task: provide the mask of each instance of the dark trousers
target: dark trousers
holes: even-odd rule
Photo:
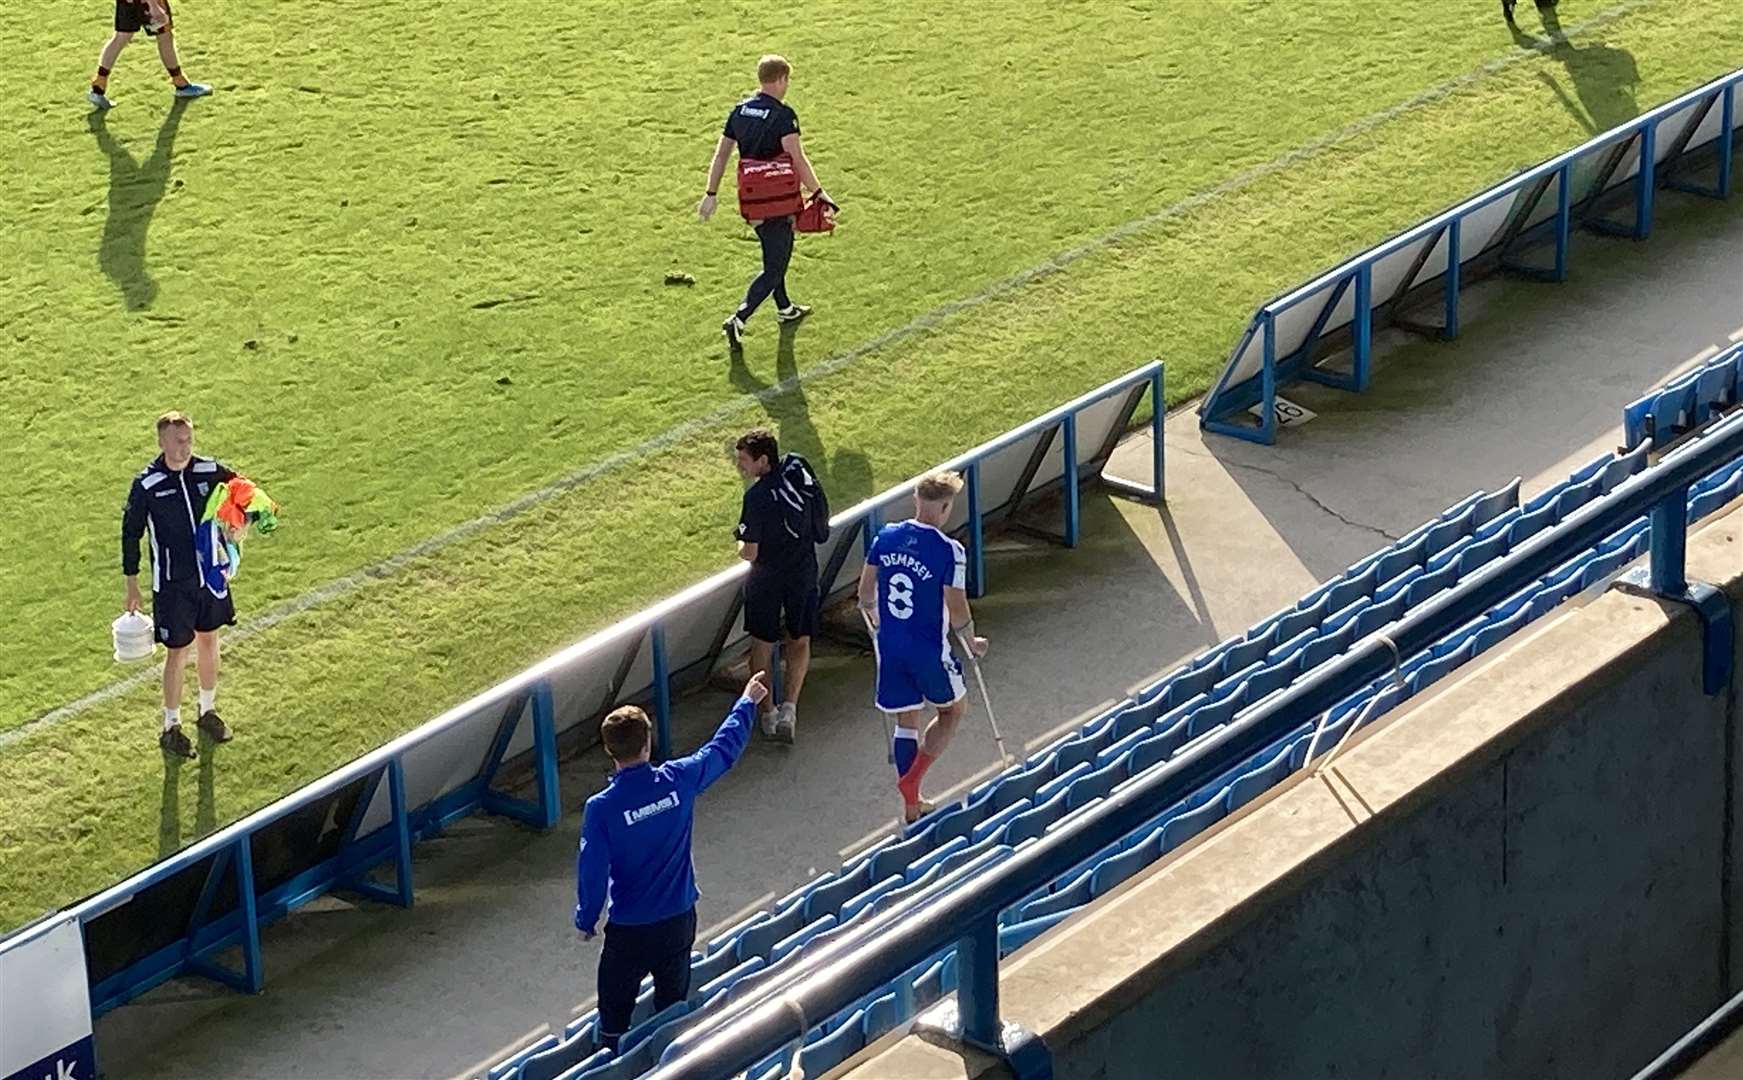
[[[755,228],[762,249],[762,271],[749,285],[746,296],[737,313],[738,319],[748,319],[767,297],[772,294],[778,307],[785,309],[791,303],[785,288],[785,275],[790,262],[794,246],[794,220],[791,216],[770,219],[757,224]]]
[[[598,972],[599,1045],[616,1050],[618,1039],[628,1030],[642,979],[651,974],[655,985],[654,1008],[656,1012],[687,998],[691,981],[691,951],[697,931],[695,908],[685,913],[651,924],[627,926],[607,922]]]

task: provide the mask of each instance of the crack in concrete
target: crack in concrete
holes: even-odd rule
[[[1188,445],[1177,445],[1169,448],[1169,452],[1183,452],[1190,456],[1204,457],[1226,467],[1242,469],[1264,475],[1288,486],[1325,514],[1350,527],[1379,535],[1390,542],[1398,540],[1400,536],[1377,526],[1352,519],[1329,505],[1296,480],[1274,469],[1246,462],[1222,458]]]

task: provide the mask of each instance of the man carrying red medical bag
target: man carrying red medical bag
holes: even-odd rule
[[[783,57],[768,54],[758,64],[759,92],[732,108],[709,169],[706,191],[698,212],[704,222],[710,218],[717,207],[718,187],[734,148],[739,154],[737,182],[740,212],[755,228],[762,248],[762,269],[750,284],[743,302],[722,325],[730,349],[739,350],[747,319],[772,294],[777,306],[776,320],[787,324],[807,316],[811,308],[793,303],[786,292],[785,275],[792,256],[795,231],[827,231],[833,228],[836,205],[826,196],[801,146],[797,113],[783,101],[790,82],[791,67]],[[813,192],[808,200],[802,193],[804,188]]]

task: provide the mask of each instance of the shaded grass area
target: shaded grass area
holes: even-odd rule
[[[197,414],[202,446],[261,479],[287,506],[285,532],[255,544],[238,587],[244,618],[692,417],[854,351],[853,366],[741,411],[360,591],[230,649],[223,698],[240,737],[195,767],[165,766],[152,742],[154,689],[130,694],[0,750],[0,927],[86,893],[370,748],[564,642],[725,563],[738,487],[720,450],[741,427],[765,418],[818,465],[841,506],[1152,356],[1167,357],[1174,400],[1201,392],[1256,302],[1525,165],[1728,68],[1743,16],[1722,3],[1646,4],[1573,45],[1554,47],[1247,182],[1228,180],[1519,47],[1502,25],[1435,3],[1377,23],[1370,5],[1339,1],[1286,10],[1257,4],[1016,9],[995,29],[974,15],[841,12],[826,42],[682,8],[652,44],[637,30],[553,27],[535,8],[488,25],[404,28],[390,4],[358,4],[294,39],[240,11],[180,12],[188,70],[219,83],[219,97],[172,111],[143,48],[130,51],[113,85],[122,107],[103,125],[48,103],[0,140],[28,142],[42,167],[9,180],[19,221],[0,246],[22,287],[0,297],[0,329],[17,361],[0,370],[30,460],[79,462],[78,490],[51,531],[32,511],[68,489],[64,470],[44,469],[0,515],[4,621],[32,631],[0,679],[0,731],[114,678],[102,633],[119,597],[113,542],[121,493],[149,449],[149,416],[174,404]],[[848,209],[840,235],[803,244],[792,281],[820,313],[789,339],[757,324],[742,364],[730,364],[714,332],[755,258],[740,224],[702,228],[687,216],[709,145],[746,61],[771,43],[799,62],[794,98],[823,178]],[[874,351],[858,346],[1144,215],[1209,191],[1182,211]],[[86,61],[79,25],[56,12],[50,62],[76,87]],[[366,56],[390,25],[410,63],[382,66]],[[667,268],[695,274],[696,289],[665,289]],[[1570,25],[1602,8],[1568,2],[1560,14]]]

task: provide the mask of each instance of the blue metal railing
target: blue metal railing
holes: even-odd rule
[[[173,913],[187,922],[175,940],[92,980],[92,1012],[99,1015],[182,973],[199,973],[246,992],[258,992],[264,982],[259,928],[334,888],[405,907],[413,903],[411,843],[478,809],[507,816],[546,830],[560,818],[553,679],[598,653],[625,659],[610,694],[618,699],[630,663],[646,648],[652,674],[645,698],[651,700],[660,755],[671,751],[670,717],[677,670],[672,663],[666,635],[674,620],[739,582],[749,568],[740,563],[579,642],[365,755],[69,909],[86,929],[89,956],[90,924],[181,874],[203,875],[194,907]],[[1121,493],[1159,501],[1164,485],[1161,427],[1165,411],[1163,364],[1146,364],[941,465],[968,473],[967,527],[975,593],[985,588],[983,463],[1027,439],[1040,439],[1027,469],[1007,497],[1007,509],[1025,495],[1056,432],[1063,436],[1064,543],[1074,547],[1080,528],[1079,489],[1085,470],[1100,467],[1144,394],[1152,398],[1153,472],[1150,487],[1117,481],[1108,485]],[[259,833],[324,800],[340,798],[354,787],[356,797],[333,854],[262,890],[257,879],[254,841]],[[477,773],[462,785],[417,806],[407,804],[407,754],[498,709],[502,713]],[[532,720],[531,763],[538,796],[531,800],[512,798],[493,787],[524,713]],[[834,528],[861,530],[868,545],[885,506],[912,486],[911,480],[834,516]],[[1078,421],[1084,410],[1112,402],[1116,410],[1105,443],[1082,464],[1076,460]],[[386,824],[364,835],[360,833],[383,780],[388,786]],[[690,666],[713,664],[737,616],[734,608],[707,655],[691,659]],[[235,885],[235,907],[213,914],[227,881]],[[223,967],[216,954],[237,946],[241,952],[240,969]],[[390,886],[369,877],[386,863],[393,870]],[[834,547],[839,554],[857,547],[849,536]],[[838,563],[825,572],[824,589],[831,585]]]
[[[991,868],[962,869],[919,895],[881,912],[857,930],[797,955],[785,968],[686,1034],[687,1049],[650,1074],[658,1080],[717,1080],[747,1068],[801,1039],[808,1024],[823,1020],[953,947],[958,949],[957,1015],[964,1040],[1009,1055],[1044,1052],[1033,1042],[1013,1042],[999,1015],[997,928],[1000,913],[1124,837],[1135,822],[1149,821],[1220,774],[1230,762],[1253,754],[1393,669],[1400,656],[1410,656],[1644,515],[1653,518],[1651,586],[1660,596],[1689,599],[1684,573],[1686,530],[1667,523],[1684,521],[1689,486],[1724,464],[1743,456],[1743,414],[1736,414],[1504,556],[1300,680],[1218,732],[1136,778],[1106,798]],[[1709,634],[1731,632],[1727,622],[1707,625]]]
[[[1277,424],[1276,399],[1279,386],[1298,378],[1352,391],[1366,390],[1370,379],[1372,340],[1377,313],[1389,312],[1389,323],[1449,340],[1459,335],[1459,295],[1470,263],[1499,248],[1499,266],[1522,275],[1558,282],[1566,279],[1571,231],[1579,207],[1597,208],[1632,184],[1633,223],[1624,226],[1587,212],[1579,223],[1599,232],[1645,240],[1650,233],[1656,188],[1661,186],[1713,198],[1729,198],[1736,143],[1737,102],[1743,69],[1714,80],[1438,214],[1261,306],[1243,333],[1223,373],[1199,408],[1202,428],[1261,443],[1274,443]],[[1443,319],[1440,327],[1424,326],[1399,317],[1398,308],[1416,288],[1424,265],[1443,242],[1447,265],[1441,276]],[[1352,288],[1355,292],[1349,316],[1351,371],[1347,374],[1315,368],[1313,361],[1340,304]],[[1508,214],[1512,227],[1499,227],[1483,249],[1466,251],[1465,223],[1499,201],[1520,194],[1523,203]],[[1373,296],[1375,267],[1415,245],[1422,245],[1413,263],[1386,296]],[[1710,145],[1719,160],[1715,185],[1694,185],[1674,175],[1687,156],[1705,152]],[[1301,342],[1279,342],[1278,319],[1309,302],[1321,305]],[[1517,265],[1507,258],[1512,248],[1546,237],[1553,242],[1553,260],[1547,268]],[[1604,153],[1595,190],[1573,200],[1574,168]],[[1688,111],[1663,161],[1655,161],[1660,124]],[[1545,220],[1526,226],[1552,184],[1556,190],[1556,209]],[[1694,132],[1716,111],[1720,125],[1712,140],[1690,147]],[[1633,147],[1639,166],[1634,176],[1609,184]],[[1255,405],[1262,407],[1257,425],[1236,420],[1237,415]],[[1245,359],[1257,340],[1257,370]]]

